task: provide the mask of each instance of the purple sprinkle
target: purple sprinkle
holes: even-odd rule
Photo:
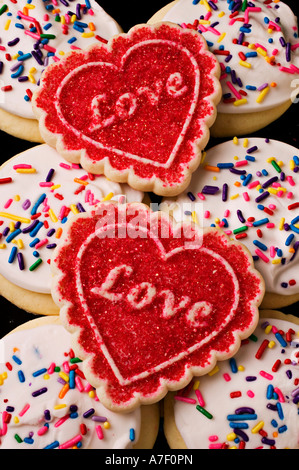
[[[236,74],[235,70],[231,70],[231,79],[233,84],[236,84],[237,80],[236,78]]]
[[[52,181],[51,180],[55,170],[53,169],[54,168],[50,169],[47,176],[45,181],[48,182]]]
[[[49,410],[47,408],[44,412],[44,416],[45,420],[49,420],[51,419],[51,415]]]
[[[282,37],[280,37],[279,40],[282,47],[285,47],[286,43],[285,44],[285,39]]]
[[[209,194],[213,195],[217,193],[219,191],[219,187],[215,186],[211,186],[207,185],[203,187],[202,194]]]
[[[254,146],[250,148],[247,150],[247,154],[248,152],[249,154],[257,150],[259,148],[256,146]]]
[[[286,61],[289,62],[291,61],[291,44],[288,42],[286,45]]]
[[[265,182],[262,186],[264,189],[271,185],[278,180],[278,177],[276,176],[272,178]]]
[[[17,44],[20,40],[20,38],[16,37],[16,38],[12,40],[7,43],[8,46],[13,46]]]
[[[233,430],[235,434],[242,438],[245,442],[248,442],[249,441],[249,437],[248,436],[243,430],[236,428],[233,429]]]
[[[195,197],[193,194],[194,193],[188,192],[187,194],[189,198],[191,201],[195,201],[196,198]]]
[[[227,63],[231,60],[233,56],[230,54],[227,56],[226,55],[225,62]]]
[[[256,203],[257,201],[257,203],[263,200],[269,196],[271,194],[267,191],[265,191],[259,195],[255,200]]]
[[[277,411],[277,407],[276,404],[273,404],[269,403],[268,405],[267,403],[267,408],[272,411]]]
[[[92,420],[94,421],[101,422],[106,422],[107,420],[107,418],[106,417],[98,416],[92,416]]]
[[[264,89],[268,87],[268,83],[264,83],[264,84],[258,87],[257,89],[258,91],[262,91]]]
[[[52,249],[56,247],[58,245],[54,243],[52,244],[50,244],[46,245],[47,250],[48,249]]]
[[[79,211],[81,212],[85,212],[85,210],[82,205],[81,203],[78,203],[76,206]]]
[[[18,81],[20,82],[24,82],[28,81],[29,77],[28,79],[28,76],[20,76],[22,77],[18,77]]]
[[[238,209],[237,212],[238,220],[239,218],[240,222],[245,223],[246,220],[243,216],[242,211]]]
[[[237,44],[238,42],[238,45],[241,45],[243,42],[244,38],[244,34],[242,31],[239,36],[238,40]]]
[[[22,233],[28,233],[35,228],[38,223],[38,221],[36,218],[30,225],[22,230]]]
[[[20,270],[24,270],[24,261],[22,253],[17,253],[17,256],[19,267]]]
[[[32,396],[35,397],[36,397],[46,392],[47,392],[48,389],[45,387],[44,387],[40,389],[33,392],[32,391]]]
[[[280,174],[280,179],[281,181],[285,181],[285,174],[286,173],[282,172]]]
[[[87,418],[91,416],[93,413],[94,415],[95,410],[92,408],[83,413],[83,417]]]
[[[246,381],[251,382],[256,380],[257,379],[256,376],[246,376]]]
[[[290,379],[292,378],[292,371],[291,370],[287,370],[286,373],[286,374],[289,380]]]
[[[22,205],[22,208],[25,210],[29,208],[31,204],[30,200],[28,199],[26,199]]]
[[[31,53],[32,55],[39,65],[43,65],[43,61],[40,56],[36,51],[32,51]]]
[[[47,233],[47,236],[50,237],[55,233],[55,229],[54,228],[50,229]]]
[[[262,443],[270,446],[274,446],[275,444],[275,440],[266,438],[267,437],[263,437],[261,441],[262,441]]]
[[[226,202],[225,201],[227,200],[228,188],[228,184],[224,183],[222,190],[222,201]]]
[[[4,65],[2,61],[0,63],[0,73],[2,73],[3,69],[3,65]]]
[[[240,88],[244,87],[243,86],[243,84],[240,77],[237,78],[237,83]]]
[[[19,221],[18,220],[15,224],[15,229],[19,229],[21,225],[21,222]]]
[[[255,410],[253,408],[247,407],[241,407],[235,410],[235,414],[241,415],[239,414],[255,414]]]
[[[230,168],[229,171],[234,174],[238,175],[242,175],[246,174],[246,170],[239,170],[234,168]]]
[[[3,230],[2,235],[5,237],[7,235],[9,231],[9,227],[7,227]]]

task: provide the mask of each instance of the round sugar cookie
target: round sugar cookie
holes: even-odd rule
[[[164,401],[164,429],[167,440],[171,448],[176,449],[299,449],[298,395],[299,351],[299,318],[289,315],[285,315],[277,311],[262,311],[259,324],[251,337],[243,343],[237,354],[229,361],[219,363],[211,373],[203,377],[195,378],[190,388],[175,394],[168,394]]]
[[[94,388],[87,382],[82,371],[80,360],[74,356],[71,341],[71,336],[60,323],[59,316],[47,316],[32,320],[18,327],[1,340],[1,354],[0,371],[1,379],[0,392],[1,438],[0,449],[66,449],[70,448],[91,449],[148,449],[153,447],[157,436],[159,424],[159,410],[158,405],[142,407],[128,414],[116,414],[106,409],[97,398]]]
[[[6,2],[0,0],[0,28],[1,42],[0,49],[1,71],[0,104],[0,129],[16,137],[35,142],[43,142],[36,119],[32,111],[31,102],[32,95],[39,83],[42,72],[49,64],[59,61],[65,53],[74,49],[85,48],[96,42],[105,42],[112,36],[123,31],[114,19],[110,17],[96,1],[90,0],[83,2],[44,1],[36,0],[29,2],[22,0],[15,2]]]
[[[222,87],[222,99],[218,105],[217,119],[211,129],[211,136],[222,137],[248,134],[263,128],[281,116],[291,105],[296,96],[296,90],[299,68],[299,59],[297,19],[287,4],[273,1],[254,1],[244,7],[244,2],[237,2],[233,5],[226,0],[215,2],[184,0],[177,0],[170,3],[160,10],[149,20],[150,24],[161,21],[169,21],[180,24],[184,28],[191,28],[200,32],[207,41],[210,49],[219,60],[222,72],[220,79]]]
[[[261,308],[277,309],[294,303],[299,300],[299,258],[298,254],[299,242],[299,164],[298,149],[278,141],[252,137],[227,141],[208,150],[198,171],[194,174],[189,188],[174,200],[167,199],[161,204],[161,209],[170,211],[176,220],[195,219],[201,226],[216,226],[221,228],[233,239],[241,241],[249,250],[254,258],[255,266],[264,279],[266,292]]]
[[[66,163],[54,149],[45,144],[40,144],[15,156],[0,166],[0,231],[1,235],[0,244],[0,294],[19,307],[32,313],[45,314],[57,314],[58,310],[51,297],[51,282],[50,261],[53,250],[58,244],[66,222],[76,213],[90,210],[95,208],[97,203],[105,199],[120,199],[133,202],[141,202],[144,193],[131,189],[128,185],[115,183],[107,180],[104,176],[90,175],[78,165]]]

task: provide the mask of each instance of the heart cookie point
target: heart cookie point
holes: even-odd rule
[[[195,374],[204,375],[215,365],[216,361],[229,357],[239,349],[241,339],[249,336],[256,326],[258,310],[264,291],[263,281],[253,268],[251,257],[241,244],[230,241],[225,234],[216,229],[201,230],[195,224],[177,225],[166,213],[154,212],[143,204],[119,204],[111,202],[100,204],[94,214],[85,213],[72,220],[61,245],[57,248],[53,261],[54,282],[53,287],[53,297],[60,307],[65,326],[74,333],[76,353],[84,359],[89,380],[97,389],[100,400],[109,408],[120,411],[131,409],[143,403],[152,403],[162,398],[168,389],[177,390],[187,384]]]
[[[209,128],[216,118],[216,106],[220,98],[219,67],[217,60],[208,50],[205,42],[197,32],[183,29],[174,24],[162,23],[154,26],[138,25],[125,34],[113,37],[107,44],[95,45],[84,51],[75,51],[47,69],[43,76],[40,88],[33,96],[33,109],[39,121],[41,133],[48,144],[55,146],[67,160],[79,162],[90,173],[103,174],[115,182],[129,182],[132,187],[154,192],[161,195],[174,195],[182,191],[187,185],[193,172],[200,163],[201,151],[205,146],[209,137]]]

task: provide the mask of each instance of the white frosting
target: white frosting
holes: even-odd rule
[[[188,448],[193,449],[221,448],[221,444],[225,444],[230,448],[239,448],[239,440],[244,441],[244,436],[239,436],[234,433],[234,423],[242,423],[249,427],[240,430],[246,434],[245,449],[251,449],[260,448],[269,449],[272,444],[278,449],[299,448],[299,430],[298,407],[294,393],[296,389],[298,394],[298,355],[295,362],[292,358],[299,349],[294,345],[298,343],[298,325],[283,320],[261,319],[257,328],[254,333],[258,341],[250,339],[248,343],[243,344],[234,358],[235,362],[225,361],[219,363],[211,374],[194,379],[194,385],[199,382],[197,393],[193,390],[186,396],[196,401],[192,404],[174,399],[174,411],[176,425]],[[290,328],[296,333],[292,335],[292,342],[288,342],[286,347],[282,346],[273,331],[268,332],[265,328],[267,322],[285,333],[282,338],[286,339],[286,334]],[[229,420],[228,415],[235,415],[237,410],[244,407],[250,407],[253,419],[242,419],[241,413],[238,420]],[[260,359],[254,357],[265,339],[269,341]],[[268,442],[262,440],[263,436],[258,432],[256,426],[262,423],[261,429],[267,433]],[[272,394],[267,399],[267,392],[268,386],[273,386],[278,395]],[[199,404],[212,416],[207,417],[195,407]],[[272,372],[272,368],[278,358],[282,363],[276,372]],[[284,364],[286,359],[291,359],[292,363]],[[231,398],[231,392],[238,395]]]
[[[3,70],[0,76],[2,86],[13,86],[11,91],[1,92],[0,99],[0,107],[8,112],[25,118],[34,119],[30,101],[25,99],[27,89],[34,91],[39,81],[42,72],[47,65],[58,60],[75,47],[84,49],[96,42],[102,43],[95,37],[97,35],[106,40],[122,31],[118,24],[93,0],[80,3],[84,5],[90,3],[92,9],[86,8],[86,13],[81,7],[81,16],[79,20],[79,31],[69,12],[76,14],[76,8],[79,3],[72,0],[68,0],[66,7],[60,0],[56,2],[49,0],[44,1],[36,0],[29,2],[25,0],[18,0],[16,4],[0,0],[0,9],[5,4],[9,7],[0,17],[0,34],[1,40],[0,59],[3,63]],[[47,51],[42,43],[38,49],[42,54],[42,61],[41,65],[33,56],[22,61],[18,57],[20,51],[24,54],[32,54],[38,41],[37,39],[26,34],[25,31],[30,31],[30,24],[34,23],[18,16],[18,12],[29,4],[27,15],[38,22],[42,30],[42,34],[49,34],[54,35],[55,39],[40,39],[48,43],[44,46],[53,48],[56,52],[47,58],[51,51]],[[17,71],[11,71],[12,66],[18,68],[18,64],[22,64],[24,68],[20,76],[34,77],[24,82],[10,76]],[[60,22],[55,20],[56,13],[51,12],[59,9]],[[10,47],[9,42],[14,40],[19,37],[18,43]],[[94,32],[88,25],[94,23]],[[12,59],[7,61],[6,54],[10,55]],[[37,70],[31,73],[32,66]],[[62,33],[67,27],[67,34]],[[83,34],[80,29],[83,27]]]
[[[171,212],[176,220],[192,219],[192,212],[196,211],[198,223],[203,226],[220,226],[231,238],[235,239],[234,230],[249,224],[247,231],[241,232],[247,237],[239,239],[249,250],[253,257],[258,256],[255,261],[255,267],[261,274],[265,281],[266,291],[284,295],[299,294],[299,253],[294,255],[294,249],[298,248],[299,233],[298,222],[291,223],[299,214],[299,207],[292,209],[287,209],[291,205],[299,202],[299,188],[298,155],[298,149],[284,143],[272,140],[268,141],[261,138],[243,138],[234,143],[234,139],[216,146],[208,150],[203,162],[193,175],[190,186],[174,200],[166,200],[161,204],[161,209]],[[242,176],[233,173],[228,169],[222,169],[218,172],[205,170],[206,165],[214,167],[226,163],[232,163],[235,170],[245,170],[246,174]],[[220,189],[215,195],[204,194],[204,200],[198,196],[205,186],[214,186]],[[261,190],[259,186],[250,187],[258,182],[262,185],[273,177],[278,177],[277,181],[267,188]],[[222,201],[222,192],[224,184],[228,185],[227,201]],[[270,188],[271,194],[259,202],[255,202],[262,192],[266,193]],[[280,165],[282,172],[278,172],[270,162],[273,157]],[[268,222],[254,226],[249,225],[268,218]],[[252,175],[251,180],[246,186],[244,180],[248,175]],[[245,220],[243,223],[239,218],[237,210],[240,210]],[[280,226],[283,220],[289,227],[289,231]],[[258,241],[266,247],[265,251],[256,245]],[[294,237],[289,245],[285,244],[290,235]],[[286,174],[284,181],[279,181],[282,173]],[[252,216],[255,220],[248,224],[248,220]],[[271,213],[265,212],[262,208],[270,209]],[[190,199],[191,193],[195,199],[193,203]],[[257,150],[248,152],[256,146]],[[253,157],[255,161],[245,160]],[[264,169],[268,174],[261,174]],[[276,247],[282,251],[275,251]]]
[[[224,96],[228,93],[237,100],[246,99],[246,103],[237,106],[221,101],[218,106],[218,111],[224,113],[241,113],[252,112],[269,109],[286,102],[291,98],[292,89],[292,81],[298,77],[299,67],[299,48],[294,48],[291,53],[291,61],[286,60],[286,48],[281,45],[280,38],[284,37],[285,43],[299,44],[296,18],[288,6],[281,2],[272,2],[267,5],[257,0],[252,2],[256,8],[261,8],[261,12],[251,11],[243,12],[241,8],[243,2],[240,2],[239,14],[234,18],[245,18],[245,23],[251,25],[244,33],[243,41],[247,41],[250,45],[262,45],[266,50],[266,57],[260,53],[257,47],[251,48],[233,43],[234,38],[238,40],[241,33],[240,28],[244,27],[244,21],[239,21],[231,18],[230,2],[226,0],[220,0],[213,2],[217,9],[207,8],[207,2],[202,0],[194,4],[192,0],[180,0],[164,15],[163,20],[177,23],[183,26],[194,23],[194,20],[201,20],[201,16],[208,19],[198,26],[202,29],[202,36],[207,40],[209,47],[212,52],[221,48],[230,53],[231,59],[226,63],[227,55],[216,55],[222,67],[221,83]],[[261,95],[259,90],[248,90],[246,86],[262,87],[266,82],[269,86],[269,90],[260,104],[255,101]],[[245,64],[250,64],[250,68],[240,64],[239,52],[248,53],[257,53],[257,57],[246,57]],[[232,83],[237,92],[241,89],[246,92],[247,96],[236,96],[228,86],[227,82]],[[268,32],[268,24],[263,20],[266,18],[281,29]],[[242,86],[232,80],[231,70],[236,72],[236,76],[241,79]],[[266,59],[273,56],[274,50],[276,65],[271,65]],[[281,71],[279,67],[286,67],[289,71]],[[277,17],[281,18],[279,23],[274,22]],[[206,29],[217,23],[212,30]],[[276,83],[277,87],[272,87],[270,83]],[[294,65],[297,69],[290,70]]]
[[[69,208],[80,203],[86,211],[94,209],[96,203],[106,197],[117,200],[119,195],[124,195],[127,202],[141,202],[143,198],[143,193],[132,189],[128,185],[111,182],[103,176],[95,176],[94,180],[90,180],[86,171],[80,168],[74,168],[67,162],[52,148],[45,144],[32,148],[11,159],[0,168],[0,180],[11,176],[12,182],[5,184],[0,184],[0,219],[3,223],[0,229],[1,234],[11,222],[18,223],[3,215],[8,214],[30,219],[32,208],[41,195],[46,194],[46,199],[39,206],[36,212],[42,215],[37,219],[42,222],[47,221],[49,226],[47,229],[44,224],[35,236],[30,233],[16,233],[15,241],[22,240],[24,246],[20,248],[17,244],[7,238],[11,232],[0,239],[0,272],[3,276],[14,284],[31,291],[50,294],[51,288],[51,278],[50,267],[47,260],[51,258],[53,248],[46,248],[50,244],[56,244],[60,242],[56,235],[59,228],[63,230],[65,219],[59,219],[63,205]],[[7,262],[13,246],[17,247],[17,251],[23,255],[25,269],[20,271],[17,255],[12,263]],[[17,173],[14,165],[26,164],[35,169],[36,173]],[[49,187],[41,187],[40,183],[45,182],[50,169],[55,169],[51,181],[57,188],[53,190]],[[41,241],[47,239],[47,243],[39,248],[28,246],[36,237]],[[29,271],[29,268],[39,257],[43,260],[36,270]],[[75,194],[76,190],[84,185],[80,182],[75,182],[76,177],[88,183],[80,193]],[[25,229],[31,225],[32,221],[21,224],[20,229]],[[23,205],[26,200],[30,201],[30,207],[23,209]],[[55,229],[55,233],[48,236],[49,229]],[[38,258],[33,255],[34,250],[40,254]],[[72,169],[66,169],[59,164],[67,165]],[[75,213],[71,210],[68,215],[68,219]],[[11,204],[5,208],[6,203],[12,199]]]
[[[0,449],[42,449],[56,442],[55,448],[63,444],[77,436],[81,436],[78,447],[85,449],[97,448],[116,449],[130,448],[138,441],[140,426],[140,408],[128,414],[118,414],[106,409],[94,396],[94,390],[83,377],[77,376],[81,382],[73,388],[73,379],[65,365],[71,366],[69,352],[71,348],[71,335],[60,325],[48,325],[20,331],[8,335],[1,341],[0,386]],[[77,407],[76,415],[71,415],[59,426],[60,419],[69,415],[74,410],[73,406]],[[66,382],[70,387],[61,399],[59,395]],[[6,413],[11,416],[7,429],[3,422]],[[110,426],[106,428],[105,419],[101,421],[94,421],[93,417],[105,417]],[[99,439],[96,428],[100,424],[103,435],[103,439]],[[32,396],[33,392],[46,388],[46,391],[38,396]],[[38,431],[43,428],[48,422],[48,430],[40,436]],[[84,413],[94,408],[94,413],[87,417],[83,417]],[[53,362],[60,370],[50,372]],[[32,374],[43,369],[48,369],[36,377]],[[44,411],[49,409],[50,419],[45,419]],[[82,434],[81,424],[85,425],[87,429],[86,434]],[[135,440],[130,439],[130,429],[134,430]],[[16,433],[23,442],[19,443],[15,437]],[[21,363],[19,365],[12,357],[16,356]],[[12,366],[12,370],[7,369],[7,362]],[[7,411],[7,407],[13,407],[12,411]],[[31,437],[33,442],[25,440]],[[60,371],[66,375],[60,376]],[[28,407],[27,412],[21,412]],[[80,384],[84,389],[80,390]]]

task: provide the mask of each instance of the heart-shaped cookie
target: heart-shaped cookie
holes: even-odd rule
[[[215,118],[215,106],[220,99],[219,66],[216,59],[207,49],[206,43],[198,33],[171,24],[163,23],[155,26],[140,25],[131,29],[129,33],[116,36],[107,44],[95,45],[84,51],[74,51],[48,68],[43,75],[40,87],[33,96],[33,109],[40,123],[40,130],[46,142],[53,146],[68,160],[74,163],[80,163],[90,173],[104,174],[113,181],[129,183],[132,187],[162,194],[177,194],[185,188],[193,172],[200,163],[201,149],[206,145],[209,135],[209,128]]]
[[[227,358],[237,351],[241,339],[250,335],[257,323],[257,309],[264,293],[264,284],[259,274],[253,268],[251,256],[241,244],[231,241],[219,229],[207,229],[202,232],[196,224],[176,225],[166,213],[155,212],[143,204],[119,204],[111,202],[100,204],[95,213],[85,213],[72,219],[65,233],[65,237],[54,255],[52,265],[54,275],[53,298],[60,307],[61,317],[67,329],[74,333],[75,346],[78,355],[84,359],[88,379],[98,390],[99,398],[109,409],[128,410],[140,404],[158,401],[169,389],[176,390],[187,384],[195,373],[201,375],[207,372],[214,366],[216,361]]]

